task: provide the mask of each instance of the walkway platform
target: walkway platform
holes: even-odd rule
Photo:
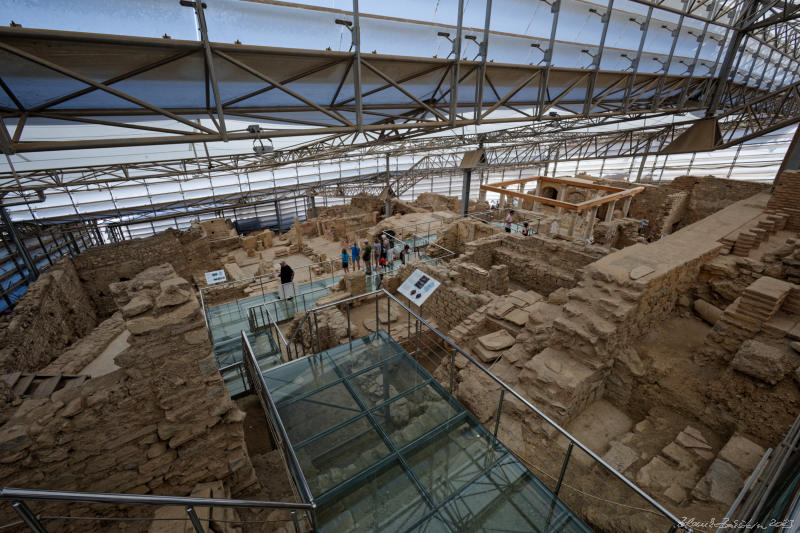
[[[451,532],[471,531],[535,532],[554,531],[573,533],[591,531],[404,350],[382,330],[349,343],[266,370],[263,375],[317,506],[318,529],[325,533],[354,532]]]

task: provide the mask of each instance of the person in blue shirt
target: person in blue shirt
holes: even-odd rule
[[[361,269],[360,254],[361,249],[357,246],[357,242],[355,240],[350,247],[351,252],[351,256],[353,260],[353,269],[355,272],[357,268]]]
[[[341,257],[342,268],[346,274],[348,272],[349,258],[347,248],[342,248]]]

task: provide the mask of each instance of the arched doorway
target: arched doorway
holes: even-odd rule
[[[551,199],[555,200],[558,196],[558,191],[553,187],[544,187],[542,190],[541,195],[542,197]]]

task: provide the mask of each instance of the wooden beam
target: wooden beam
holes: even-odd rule
[[[555,207],[562,207],[569,210],[577,210],[577,205],[574,204],[552,199],[508,190],[490,185],[482,185],[479,189],[494,192],[508,196],[519,198],[526,200],[532,200],[538,203],[541,203]]]
[[[618,200],[618,199],[636,195],[644,190],[644,187],[638,187],[630,189],[622,190],[612,194],[589,200],[576,204],[580,209],[584,209]]]
[[[560,207],[568,210],[580,212],[588,208],[618,200],[618,199],[636,195],[644,190],[644,187],[638,187],[630,189],[617,189],[611,194],[597,198],[592,199],[576,204],[539,196],[513,191],[495,185],[481,185],[480,189],[497,193],[525,200],[532,200],[537,203],[540,203],[554,207]],[[511,184],[511,182],[504,182],[504,184]],[[515,180],[519,182],[522,180]]]
[[[495,187],[505,187],[522,183],[526,183],[534,181],[539,181],[563,184],[571,185],[588,189],[604,190],[613,192],[627,190],[621,188],[579,180],[575,180],[567,178],[559,178],[544,176],[535,176],[532,177],[506,181],[489,184]]]

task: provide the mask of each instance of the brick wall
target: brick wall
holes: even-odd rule
[[[92,330],[97,323],[95,308],[81,285],[74,264],[70,258],[62,258],[43,274],[28,289],[11,314],[0,320],[0,371],[4,373],[16,371],[35,371],[44,367],[55,358],[69,345]]]
[[[169,264],[114,287],[115,297],[120,304],[139,298],[140,305],[126,308],[126,327],[131,330],[130,346],[114,360],[120,368],[104,376],[87,380],[81,387],[60,389],[47,398],[23,400],[13,407],[7,405],[6,416],[0,429],[0,486],[73,490],[188,495],[197,482],[223,480],[235,495],[242,495],[258,484],[245,448],[242,413],[230,399],[215,364],[196,295],[187,282],[177,277]],[[151,515],[153,508],[135,510],[129,507],[112,511],[107,507],[74,506],[69,510],[78,514],[126,516],[129,512]],[[107,531],[107,523],[80,521],[60,525],[59,531]],[[0,509],[4,523],[12,519],[13,512],[5,506]],[[55,515],[66,510],[49,508]]]
[[[482,268],[472,263],[457,263],[456,270],[461,274],[464,287],[474,293],[479,293],[487,290],[497,295],[505,295],[508,291],[508,265],[494,265],[488,270]]]
[[[147,238],[131,240],[92,248],[74,258],[75,267],[86,291],[101,317],[108,317],[116,309],[108,287],[112,283],[133,278],[136,274],[149,267],[168,262],[173,265],[176,271],[187,280],[192,280],[192,273],[218,269],[213,261],[208,242],[199,226],[191,230],[183,232],[170,229]]]
[[[768,209],[785,211],[791,215],[786,225],[786,230],[800,231],[800,171],[783,171],[777,179],[773,193],[768,205]]]
[[[397,287],[417,268],[425,272],[441,284],[421,307],[421,314],[424,318],[433,320],[439,329],[446,335],[448,331],[460,323],[477,309],[489,302],[490,298],[484,294],[474,294],[463,286],[460,274],[443,266],[436,266],[419,262],[403,265],[395,276],[385,276],[383,285],[387,290],[397,295]],[[399,298],[404,301],[403,297]]]
[[[605,255],[607,251],[598,247],[591,247],[584,244],[552,239],[541,235],[524,236],[517,234],[500,234],[466,244],[466,253],[462,256],[461,261],[474,263],[485,269],[489,269],[493,265],[507,265],[509,279],[525,288],[546,295],[561,287],[571,288],[577,283],[578,270]]]
[[[761,192],[769,192],[770,184],[738,180],[734,180],[709,176],[680,176],[665,186],[672,192],[691,191],[686,211],[680,222],[680,227],[684,227],[708,216],[736,202],[747,198]]]

